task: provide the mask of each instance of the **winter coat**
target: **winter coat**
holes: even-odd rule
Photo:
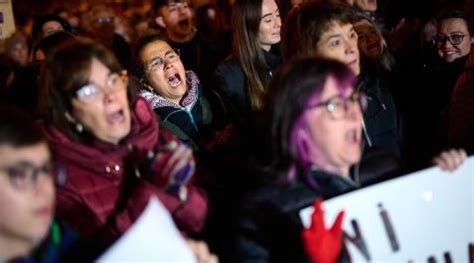
[[[196,151],[201,147],[200,142],[208,134],[205,126],[210,124],[212,120],[212,113],[209,105],[206,99],[204,98],[199,80],[193,71],[186,71],[186,80],[189,88],[182,101],[182,105],[178,105],[168,100],[154,92],[147,90],[141,90],[139,95],[146,99],[156,114],[159,120],[160,126],[172,133],[182,141],[192,146]]]
[[[474,51],[471,51],[464,72],[459,77],[456,82],[451,99],[449,121],[450,121],[449,130],[449,141],[452,146],[465,148],[470,153],[474,153]]]
[[[57,221],[52,221],[48,235],[35,247],[31,254],[25,257],[17,258],[10,261],[14,263],[45,263],[68,262],[91,262],[98,256],[100,252],[93,242],[86,240],[80,238],[76,232],[61,222]]]
[[[242,68],[236,58],[231,58],[224,63],[218,66],[215,74],[216,88],[219,92],[223,94],[230,104],[229,107],[233,113],[233,119],[240,131],[247,128],[252,119],[252,109],[247,88],[247,82]],[[279,53],[279,47],[275,46],[268,52],[263,50],[268,69],[268,76],[270,79],[281,62],[281,57]]]
[[[314,170],[308,175],[297,176],[295,181],[287,184],[275,183],[262,187],[253,192],[243,203],[243,208],[238,221],[237,246],[237,262],[310,262],[302,246],[301,231],[303,227],[299,214],[300,210],[313,205],[316,198],[327,199],[398,176],[402,170],[399,160],[387,151],[373,147],[368,152],[368,160],[352,168],[351,179],[318,170]],[[348,256],[343,248],[339,260],[341,262],[348,262]]]
[[[154,114],[144,99],[138,99],[132,113],[132,127],[130,133],[119,145],[115,145],[96,140],[89,145],[73,141],[58,130],[53,127],[46,127],[47,137],[58,165],[56,174],[57,188],[56,214],[86,237],[98,237],[103,245],[107,245],[111,243],[130,227],[140,214],[147,204],[151,195],[157,196],[164,205],[170,212],[177,225],[182,231],[190,233],[200,232],[206,219],[208,209],[207,204],[207,198],[204,192],[190,184],[187,185],[188,193],[187,201],[183,202],[173,194],[169,194],[150,182],[158,175],[151,173],[145,174],[140,171],[151,170],[138,164],[148,163],[140,158],[146,158],[146,152],[159,150],[164,144],[177,139],[167,132],[159,129]]]
[[[293,183],[285,185],[274,184],[257,190],[249,199],[244,202],[243,212],[239,220],[237,242],[237,252],[238,262],[310,262],[303,248],[301,234],[303,227],[299,214],[301,209],[311,206],[316,198],[327,198],[358,188],[353,182],[340,176],[319,171],[314,171],[306,177],[299,176]]]
[[[399,158],[400,157],[402,138],[402,124],[400,115],[398,112],[391,94],[383,85],[378,77],[376,77],[369,73],[370,74],[361,74],[357,87],[357,90],[362,92],[367,96],[368,100],[367,108],[363,114],[363,134],[366,146],[371,147],[379,147],[391,152],[393,154]]]

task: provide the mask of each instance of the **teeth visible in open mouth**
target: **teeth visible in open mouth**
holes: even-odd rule
[[[176,73],[168,77],[168,81],[171,86],[174,87],[175,87],[181,84],[181,79],[179,75],[179,74]]]

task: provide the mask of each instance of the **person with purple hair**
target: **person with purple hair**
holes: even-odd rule
[[[380,172],[378,178],[360,178],[350,169],[360,162],[362,147],[362,125],[363,111],[367,105],[366,97],[354,88],[355,73],[351,68],[339,62],[323,59],[307,58],[284,65],[271,84],[269,98],[265,107],[268,122],[266,126],[270,132],[271,160],[262,170],[265,184],[248,195],[238,222],[237,252],[240,262],[335,262],[341,259],[341,226],[344,214],[339,215],[331,230],[326,230],[322,218],[321,201],[316,201],[320,198],[326,199],[367,185],[383,176]],[[442,169],[451,171],[457,168],[467,156],[463,150],[446,152],[433,161]],[[313,217],[313,227],[304,231],[299,215],[299,210],[314,204],[317,212]]]

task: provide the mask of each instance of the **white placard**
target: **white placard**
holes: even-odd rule
[[[0,39],[4,39],[8,37],[15,32],[15,25],[12,7],[12,2],[9,0],[0,0]]]
[[[181,263],[196,263],[195,256],[180,233],[177,229],[169,213],[157,198],[153,197],[142,214],[126,233],[96,261],[101,262],[158,262]]]
[[[345,242],[353,262],[431,262],[467,262],[474,257],[474,157],[470,157],[462,166],[452,173],[443,172],[437,167],[431,168],[372,186],[330,199],[324,202],[326,226],[332,225],[338,212],[345,209],[346,215],[343,224]],[[309,226],[310,218],[313,208],[309,207],[300,211],[300,216],[305,226]]]

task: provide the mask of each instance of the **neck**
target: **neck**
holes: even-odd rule
[[[178,98],[180,99],[167,99],[170,101],[176,104],[181,106],[181,104],[180,103],[182,98]]]
[[[18,238],[13,238],[5,237],[0,235],[0,261],[4,260],[8,262],[8,261],[18,257],[22,257],[27,256],[30,254],[34,247],[34,243],[30,241]]]
[[[183,43],[188,41],[192,39],[195,35],[197,31],[194,27],[190,33],[191,34],[184,35],[174,34],[171,32],[167,32],[168,37],[171,41],[179,43]]]
[[[266,51],[268,51],[266,52],[270,51],[271,47],[271,45],[261,45],[261,48]]]
[[[328,165],[315,165],[314,164],[313,169],[315,169],[323,171],[344,177],[349,177],[349,175],[350,167],[336,167]]]

